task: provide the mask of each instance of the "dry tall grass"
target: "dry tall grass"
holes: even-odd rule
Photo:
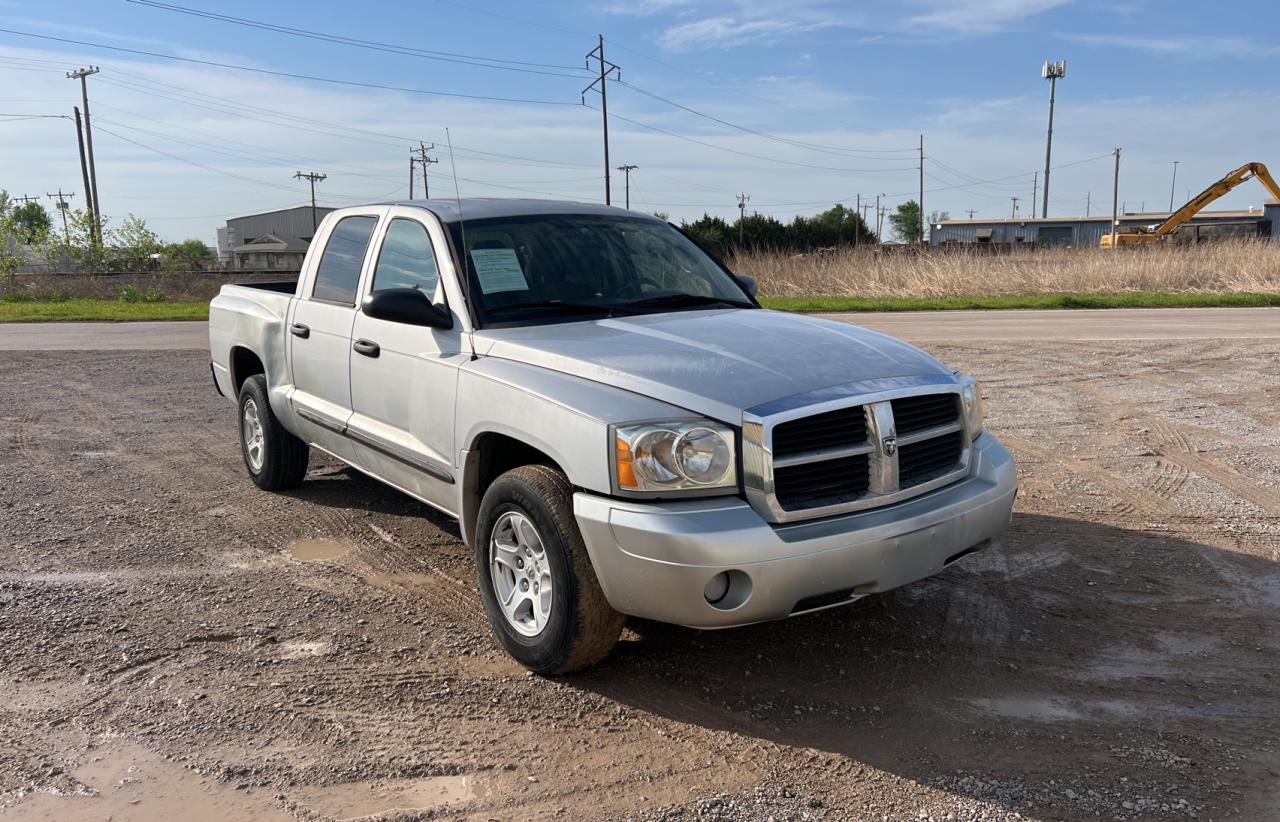
[[[1019,249],[1003,254],[959,251],[859,249],[844,252],[797,255],[785,253],[744,253],[729,260],[732,270],[757,278],[762,296],[946,297],[1142,291],[1185,292],[1247,292],[1280,293],[1280,242],[1253,240],[1185,245],[1160,244],[1148,247],[1108,250],[1063,248]]]

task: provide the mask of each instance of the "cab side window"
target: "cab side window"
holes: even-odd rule
[[[314,299],[354,306],[363,262],[377,218],[372,216],[352,216],[341,219],[330,234],[324,251],[319,263],[312,295]]]
[[[415,220],[398,218],[391,221],[382,244],[375,269],[371,292],[399,288],[409,288],[419,290],[437,304],[443,303],[443,297],[440,290],[440,280],[431,239],[424,225]]]

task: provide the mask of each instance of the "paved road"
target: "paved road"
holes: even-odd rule
[[[1191,339],[1280,339],[1280,308],[1203,308],[1197,309],[1026,310],[1020,311],[971,311],[823,314],[826,318],[862,325],[915,342],[1052,341]],[[0,324],[0,350],[199,350],[207,348],[207,325],[203,322],[129,322],[121,323],[22,323]]]

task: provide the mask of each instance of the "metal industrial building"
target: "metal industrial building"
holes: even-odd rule
[[[298,270],[314,233],[314,225],[334,209],[326,207],[313,208],[308,205],[293,208],[232,218],[217,231],[219,262],[226,268],[242,270]]]
[[[941,246],[996,244],[1000,245],[1045,244],[1071,246],[1098,247],[1102,236],[1110,231],[1110,214],[1091,216],[999,219],[995,220],[947,220],[933,225],[930,234],[930,245]],[[1173,235],[1174,242],[1191,242],[1228,236],[1280,236],[1280,204],[1271,203],[1262,208],[1253,208],[1243,211],[1205,211],[1197,215]],[[1119,226],[1149,226],[1161,223],[1170,216],[1169,212],[1130,212],[1119,216]]]

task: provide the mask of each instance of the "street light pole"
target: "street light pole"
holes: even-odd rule
[[[1047,211],[1049,199],[1053,122],[1056,93],[1056,80],[1065,76],[1066,61],[1060,61],[1056,63],[1046,62],[1042,68],[1042,78],[1050,80],[1050,89],[1048,124],[1046,147],[1046,158],[1044,174],[1043,198],[1041,212],[1041,217],[1047,217]],[[1032,209],[1034,218],[1034,202],[1032,202]]]

